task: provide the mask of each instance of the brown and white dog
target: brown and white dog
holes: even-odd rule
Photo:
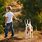
[[[28,24],[28,19],[26,24],[26,21],[25,24],[26,25],[25,29],[26,27],[25,32],[25,36],[26,40],[28,38],[33,38],[33,28],[31,24],[31,22],[30,20]]]

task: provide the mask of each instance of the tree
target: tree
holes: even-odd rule
[[[42,18],[41,20],[42,16],[41,17],[42,13],[40,16],[40,12],[42,12],[42,0],[19,0],[22,4],[23,2],[23,6],[24,6],[22,10],[24,10],[21,12],[25,15],[24,18],[30,18],[32,21],[32,25],[36,26],[35,25],[37,26],[35,27],[40,27],[37,25],[41,23],[40,22],[42,23]]]

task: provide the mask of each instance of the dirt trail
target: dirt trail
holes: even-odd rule
[[[12,39],[11,34],[8,34],[7,40],[5,37],[4,39],[4,34],[1,34],[0,37],[0,42],[42,42],[42,34],[39,35],[38,33],[35,33],[33,38],[31,39],[23,39],[25,38],[21,37],[21,33],[19,38],[19,34],[15,34],[15,37],[13,38]]]

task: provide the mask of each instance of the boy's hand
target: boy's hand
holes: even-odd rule
[[[6,27],[6,22],[5,25]]]
[[[18,18],[15,20],[20,21],[20,19]]]
[[[20,20],[19,18],[19,22],[22,22],[21,18]]]
[[[22,20],[18,18],[17,17],[17,21],[22,22]]]

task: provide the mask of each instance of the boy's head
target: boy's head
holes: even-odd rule
[[[7,6],[6,9],[7,12],[11,10],[13,8],[11,6]]]

